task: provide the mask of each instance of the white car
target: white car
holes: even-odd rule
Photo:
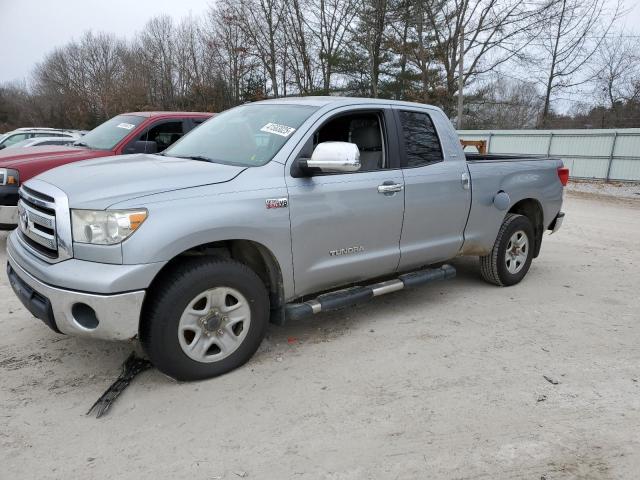
[[[56,137],[77,139],[83,136],[81,132],[74,130],[70,130],[50,128],[37,128],[19,128],[0,136],[0,150],[22,141],[24,140],[41,137]]]
[[[78,137],[68,137],[64,136],[56,137],[53,136],[49,137],[37,137],[25,140],[20,141],[16,143],[10,144],[7,148],[37,147],[37,146],[68,145],[73,143],[78,140]]]

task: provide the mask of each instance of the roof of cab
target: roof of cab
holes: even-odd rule
[[[174,117],[191,116],[203,116],[209,117],[214,115],[214,113],[204,112],[187,112],[165,111],[146,111],[144,112],[130,112],[120,114],[122,115],[132,115],[144,117],[157,117],[170,116]]]
[[[409,106],[435,109],[439,110],[439,108],[432,105],[387,99],[378,98],[358,97],[336,96],[306,96],[302,97],[286,97],[252,102],[256,104],[269,103],[274,103],[278,104],[287,103],[302,105],[307,105],[319,107],[324,107],[328,105],[333,105],[338,106],[345,105],[359,105],[376,104],[395,105],[408,107]]]

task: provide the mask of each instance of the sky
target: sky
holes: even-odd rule
[[[149,19],[160,14],[167,14],[178,20],[191,14],[195,16],[202,15],[208,7],[209,0],[0,0],[0,82],[21,80],[28,76],[36,63],[42,60],[47,52],[51,51],[54,47],[62,46],[74,38],[79,38],[84,31],[89,30],[110,32],[120,37],[130,37],[140,30]]]
[[[103,31],[113,33],[121,37],[131,38],[150,18],[162,14],[167,14],[178,20],[191,14],[196,17],[203,14],[211,0],[0,0],[0,82],[26,79],[37,62],[41,61],[47,53],[55,47],[63,46],[72,39],[77,38],[86,30]],[[627,8],[631,9],[624,21],[628,30],[640,35],[640,0],[627,0]],[[616,0],[607,0],[612,3]]]

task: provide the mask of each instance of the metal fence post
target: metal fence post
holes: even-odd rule
[[[609,182],[610,180],[610,175],[614,156],[618,133],[619,132],[615,131],[613,137],[611,149],[609,157],[607,170],[605,182]]]
[[[549,140],[547,148],[547,152],[546,155],[549,156],[550,156],[551,148],[554,134],[552,133],[554,132],[550,132],[549,135]]]
[[[493,132],[489,132],[488,140],[487,145],[487,154],[490,154],[491,152],[491,142],[493,134]]]

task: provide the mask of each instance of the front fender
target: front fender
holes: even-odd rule
[[[284,292],[287,296],[293,292],[293,275],[289,214],[288,205],[277,208],[267,208],[266,200],[287,198],[287,192],[282,173],[282,165],[275,164],[267,173],[278,171],[279,175],[258,175],[259,171],[266,172],[262,168],[248,169],[255,172],[246,172],[240,179],[222,184],[205,186],[146,197],[142,203],[132,201],[116,205],[111,208],[146,208],[150,212],[147,220],[122,246],[124,264],[133,264],[169,261],[184,252],[198,246],[220,241],[233,240],[248,240],[262,245],[272,253],[279,265],[282,273]],[[255,186],[258,180],[263,188],[238,190],[239,187]]]

